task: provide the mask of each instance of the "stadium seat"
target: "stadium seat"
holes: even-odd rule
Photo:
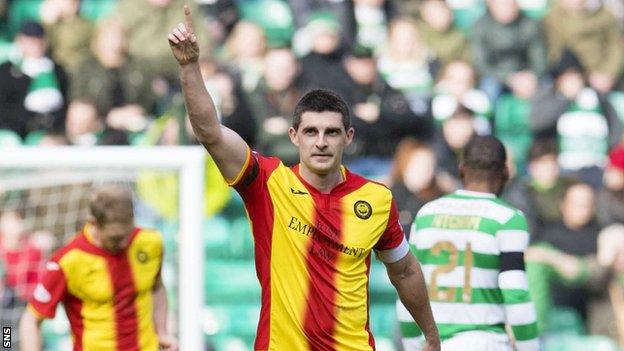
[[[387,274],[385,266],[372,257],[369,282],[369,293],[371,302],[380,303],[390,303],[394,304],[397,298],[396,291],[390,282]]]
[[[14,147],[22,145],[22,140],[18,134],[10,130],[0,129],[0,148],[7,147]]]
[[[107,16],[112,13],[115,8],[117,4],[118,0],[82,0],[80,6],[80,12],[81,16],[89,20],[93,21],[97,21]]]
[[[617,346],[615,342],[606,337],[600,336],[588,336],[568,335],[557,334],[553,335],[550,335],[544,338],[544,351],[620,351],[621,349]]]
[[[512,95],[502,95],[499,99],[496,105],[494,128],[495,135],[499,138],[512,153],[514,162],[519,172],[523,172],[526,162],[527,153],[533,140],[529,123],[530,106],[529,102],[520,99]]]
[[[8,31],[10,36],[15,35],[23,24],[28,21],[40,22],[40,7],[43,0],[15,0],[10,3],[8,11]]]
[[[205,265],[205,287],[204,291],[205,301],[207,305],[211,305],[223,303],[232,303],[237,304],[243,302],[256,303],[259,307],[260,299],[260,288],[253,261],[243,261],[210,260]]]
[[[369,314],[371,330],[376,339],[383,338],[392,339],[396,333],[398,328],[398,324],[396,314],[396,306],[395,302],[389,303],[380,303],[375,299],[371,298],[371,302]]]
[[[238,2],[238,5],[242,18],[259,25],[265,29],[269,46],[276,47],[282,46],[289,43],[294,32],[294,27],[292,14],[287,2],[280,0],[246,0]]]
[[[248,340],[255,336],[260,313],[260,307],[259,303],[244,304],[238,303],[211,305],[205,307],[204,314],[204,322],[206,324],[204,329],[213,334],[236,336],[244,338]]]

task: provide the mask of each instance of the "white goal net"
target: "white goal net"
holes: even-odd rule
[[[32,274],[43,261],[37,259],[35,251],[47,258],[51,252],[69,241],[84,226],[88,211],[88,199],[95,187],[111,183],[120,184],[133,192],[137,225],[157,229],[162,233],[165,245],[165,258],[162,275],[168,289],[171,318],[170,324],[179,337],[181,350],[203,350],[202,326],[201,321],[203,278],[203,255],[201,233],[203,202],[204,150],[198,147],[167,147],[157,148],[115,147],[80,148],[73,147],[4,149],[0,151],[0,233],[5,252],[11,252],[13,256],[0,261],[12,267],[0,267],[6,282],[0,302],[0,321],[3,326],[13,326],[13,347],[18,343],[17,323],[24,307],[24,297],[32,286]],[[57,319],[43,323],[45,350],[72,350],[68,324],[62,311],[57,311]]]

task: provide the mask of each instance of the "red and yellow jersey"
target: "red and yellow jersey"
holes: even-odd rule
[[[119,254],[114,255],[94,245],[87,226],[67,245],[60,249],[46,265],[44,273],[31,298],[29,308],[34,314],[44,318],[53,318],[59,301],[63,303],[70,323],[74,340],[74,351],[109,350],[138,351],[158,351],[158,341],[152,315],[152,292],[160,274],[163,253],[162,238],[158,232],[137,228],[133,232],[128,247]]]
[[[398,213],[390,192],[385,186],[369,181],[342,168],[344,181],[327,194],[321,193],[300,177],[298,165],[289,169],[276,158],[267,158],[249,150],[246,164],[232,184],[242,196],[251,223],[255,244],[256,269],[262,292],[262,306],[254,350],[323,350],[375,350],[374,340],[369,328],[368,311],[368,282],[372,249],[383,262],[394,262],[404,257],[409,249],[398,219]]]

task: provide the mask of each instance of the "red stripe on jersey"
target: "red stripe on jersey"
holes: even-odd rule
[[[245,201],[245,207],[250,221],[255,243],[254,248],[256,273],[261,286],[261,310],[254,347],[255,350],[268,350],[270,341],[271,303],[271,255],[274,212],[273,203],[267,190],[266,192],[266,181],[274,170],[279,166],[280,162],[278,158],[267,158],[250,151],[246,169],[242,171],[243,175],[234,186],[239,192]],[[260,162],[264,163],[262,168]]]
[[[330,201],[331,194],[321,194],[315,191],[310,190],[316,207],[315,219],[316,235],[324,236],[329,240],[310,240],[306,260],[308,273],[311,281],[307,297],[308,306],[304,316],[304,328],[309,344],[310,351],[330,351],[335,349],[335,342],[334,333],[336,322],[336,294],[335,285],[337,253],[324,244],[329,241],[337,243],[342,243],[342,220],[340,216],[341,211],[329,207],[340,203],[336,201]]]
[[[71,326],[72,332],[74,339],[74,344],[73,351],[82,351],[83,349],[82,345],[84,340],[82,340],[84,327],[81,313],[82,307],[82,301],[71,294],[67,294],[67,295],[63,303]]]
[[[369,323],[370,321],[370,313],[367,314],[367,319],[365,329],[367,332],[369,336],[369,344],[375,351],[375,342],[374,337],[370,329]],[[367,268],[366,274],[367,278],[368,279],[370,280],[370,278],[371,254],[365,260]],[[366,284],[367,294],[367,310],[369,313],[370,309],[370,294],[369,296],[370,291],[369,290],[370,282]]]
[[[114,303],[117,344],[118,350],[139,351],[138,333],[138,320],[135,302],[137,294],[133,279],[132,272],[125,249],[123,253],[116,255],[111,255],[106,257],[114,290]]]

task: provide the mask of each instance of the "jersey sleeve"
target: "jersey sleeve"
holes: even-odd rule
[[[242,196],[244,200],[252,199],[262,192],[265,187],[266,182],[271,173],[280,163],[279,159],[272,157],[266,157],[257,152],[252,150],[248,146],[247,153],[247,158],[245,163],[241,170],[235,179],[227,184],[232,187]]]
[[[65,275],[57,261],[53,260],[47,262],[39,282],[35,288],[29,300],[29,309],[41,318],[54,318],[58,303],[64,299],[67,293],[67,287]]]
[[[377,256],[383,263],[393,263],[405,257],[405,256],[409,251],[409,247],[403,230],[399,220],[399,214],[396,204],[393,199],[386,228],[380,239],[374,248],[377,252]]]
[[[517,351],[526,351],[539,350],[537,319],[535,309],[529,294],[527,277],[525,272],[524,253],[528,245],[529,239],[526,217],[519,211],[497,231],[496,236],[500,253],[500,269],[498,281],[502,294],[506,317],[506,321],[512,328],[516,342]]]

